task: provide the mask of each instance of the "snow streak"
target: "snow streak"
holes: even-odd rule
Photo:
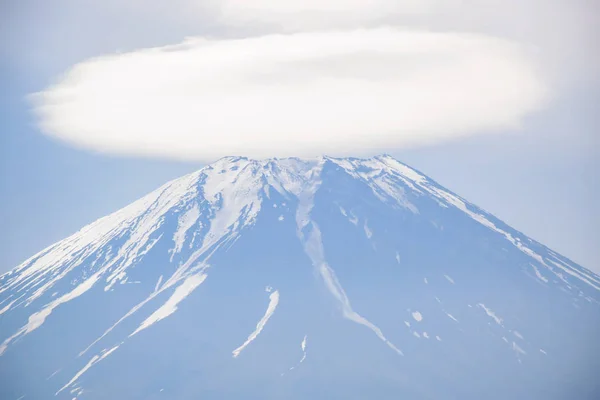
[[[266,311],[262,318],[257,324],[255,329],[248,337],[246,341],[232,352],[234,358],[237,358],[242,351],[254,340],[256,339],[263,329],[268,321],[274,313],[279,301],[279,293],[276,289],[275,291],[271,293],[269,297],[270,301]]]
[[[334,271],[325,260],[321,236],[321,232],[317,223],[310,218],[310,213],[313,206],[313,198],[321,182],[317,177],[321,170],[313,171],[312,180],[308,182],[300,197],[300,202],[298,206],[296,218],[298,235],[304,247],[306,253],[321,276],[326,287],[342,307],[342,312],[344,317],[368,328],[375,333],[377,337],[385,343],[399,355],[403,355],[402,351],[400,350],[386,338],[380,328],[353,310],[350,301],[338,279]]]

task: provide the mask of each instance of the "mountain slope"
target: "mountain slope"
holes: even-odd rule
[[[600,330],[600,277],[510,227],[413,169],[386,155],[368,159],[336,158],[251,160],[231,156],[165,185],[127,207],[88,226],[68,238],[49,247],[0,278],[0,375],[2,379],[1,398],[129,399],[246,398],[449,398],[593,398],[600,393],[596,376],[600,351],[596,338]]]

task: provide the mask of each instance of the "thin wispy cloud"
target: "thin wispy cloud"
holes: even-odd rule
[[[273,26],[273,32],[235,38],[189,38],[176,45],[139,50],[94,58],[75,65],[54,85],[31,97],[43,132],[79,147],[107,153],[208,161],[228,154],[242,154],[256,157],[328,154],[336,155],[363,154],[385,149],[430,144],[466,136],[515,130],[526,116],[544,106],[550,93],[540,69],[525,47],[516,42],[481,34],[427,30],[388,26],[360,28],[399,13],[428,13],[428,3],[413,1],[396,3],[387,1],[274,2],[267,0],[248,2],[230,0],[220,2],[221,8],[215,19],[233,24]],[[336,29],[326,29],[322,22],[328,19]]]
[[[314,29],[326,29],[346,27],[367,26],[378,23],[389,22],[399,17],[406,16],[416,16],[430,13],[436,9],[445,8],[449,5],[448,0],[443,1],[435,0],[292,0],[283,1],[277,0],[221,0],[217,9],[222,21],[227,24],[236,25],[255,25],[260,22],[272,29],[287,31]],[[193,1],[189,3],[195,5],[206,11],[206,1]]]

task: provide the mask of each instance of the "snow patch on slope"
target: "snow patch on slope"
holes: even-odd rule
[[[369,240],[371,238],[373,234],[370,228],[368,227],[366,219],[364,223],[364,228],[365,234]]]
[[[298,363],[296,365],[289,368],[289,371],[291,371],[297,368],[305,361],[306,357],[307,336],[308,335],[305,335],[301,343],[301,348],[303,353],[302,357]],[[285,373],[280,374],[283,376],[284,374]]]
[[[39,311],[31,314],[26,324],[14,334],[6,339],[0,346],[0,356],[4,353],[11,342],[18,337],[26,335],[39,328],[44,323],[46,319],[53,311],[56,308],[62,304],[66,303],[88,291],[96,282],[98,279],[98,274],[96,274],[78,286],[70,292],[53,301],[44,307]]]
[[[512,344],[512,348],[517,354],[517,356],[524,355],[526,355],[525,349],[524,351],[517,343],[513,341]]]
[[[414,312],[412,312],[412,316],[415,321],[420,322],[423,320],[422,314],[420,312],[416,311]]]
[[[588,274],[580,272],[568,267],[562,263],[553,260],[549,260],[553,265],[570,275],[581,280],[594,288],[600,291],[600,281],[599,281]]]
[[[503,322],[502,318],[498,317],[490,308],[486,307],[483,303],[479,303],[478,306],[484,310],[486,314],[494,320],[498,325],[503,326]]]
[[[548,283],[548,279],[540,273],[539,269],[533,264],[531,262],[530,265],[532,267],[537,278],[545,283]]]
[[[257,324],[255,329],[248,337],[246,341],[232,352],[234,358],[237,358],[242,351],[254,340],[256,339],[264,327],[275,311],[277,306],[279,302],[279,292],[276,290],[269,295],[270,301],[266,311],[262,318]]]
[[[444,311],[447,316],[451,319],[458,323],[460,321],[454,317],[454,316],[449,313]]]
[[[10,309],[11,307],[17,300],[16,299],[14,300],[6,305],[6,306],[1,309],[0,310],[0,315],[1,315]]]
[[[187,232],[194,226],[200,216],[200,212],[199,208],[197,204],[193,204],[193,206],[180,216],[178,220],[178,226],[173,236],[173,240],[175,244],[174,248],[173,248],[170,260],[172,261],[175,254],[179,253],[183,247],[186,237]]]
[[[514,330],[513,333],[516,337],[522,340],[524,340],[524,338],[521,333],[516,330]]]
[[[99,356],[95,354],[86,365],[79,371],[75,375],[71,380],[55,393],[57,395],[77,381],[81,376],[93,366],[100,361],[108,356],[116,350],[120,346],[116,346],[106,351]]]
[[[172,295],[165,304],[164,304],[153,313],[144,321],[140,325],[134,332],[128,336],[131,337],[155,323],[165,318],[174,313],[177,309],[177,305],[201,284],[204,282],[207,276],[206,274],[200,274],[198,275],[193,275],[185,279],[182,284],[177,287]]]
[[[154,291],[155,292],[156,292],[160,289],[160,285],[161,285],[163,279],[163,275],[160,275],[160,276],[155,286]]]
[[[419,213],[417,207],[409,201],[404,188],[397,184],[395,179],[399,179],[412,189],[418,191],[418,189],[407,179],[398,173],[378,157],[366,160],[354,159],[328,159],[344,169],[347,174],[359,180],[368,186],[379,199],[387,203],[391,200],[392,204],[408,210],[415,214]]]

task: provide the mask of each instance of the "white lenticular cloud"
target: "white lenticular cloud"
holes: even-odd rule
[[[536,68],[518,44],[478,34],[444,33],[387,28],[325,31],[269,35],[238,39],[220,39],[190,38],[178,45],[147,49],[91,59],[76,65],[55,85],[32,96],[41,127],[45,133],[79,147],[107,153],[205,161],[227,155],[238,154],[255,157],[365,154],[385,149],[424,145],[471,135],[517,128],[523,117],[543,106],[548,94]]]

